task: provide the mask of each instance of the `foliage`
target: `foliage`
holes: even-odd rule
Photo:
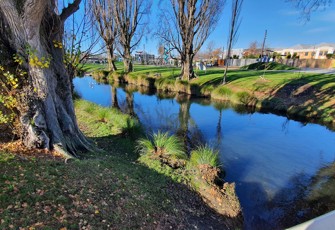
[[[335,54],[329,53],[326,54],[327,59],[334,59],[335,58]]]
[[[219,167],[220,165],[219,156],[217,151],[215,151],[209,147],[207,146],[201,146],[191,152],[190,162],[190,165],[196,167],[200,165],[209,165],[213,167]]]
[[[14,125],[13,124],[18,114],[17,110],[18,104],[18,99],[19,95],[18,90],[23,80],[19,78],[23,78],[27,73],[21,70],[17,69],[14,73],[5,70],[5,68],[0,65],[0,124],[9,125],[12,129]],[[14,60],[18,63],[22,63],[20,58],[14,55]]]
[[[170,136],[169,133],[163,133],[159,132],[153,134],[151,139],[148,138],[146,139],[143,138],[137,141],[137,149],[140,154],[145,155],[147,154],[152,155],[160,155],[168,157],[172,157],[178,159],[187,159],[187,156],[184,151],[183,144],[176,136]]]
[[[36,54],[36,50],[32,49],[31,47],[27,47],[26,49],[27,53],[29,56],[29,65],[32,67],[37,67],[42,69],[43,68],[49,68],[51,60],[51,58],[50,56],[44,57],[38,57]],[[21,64],[24,62],[20,59],[18,59],[20,65],[20,61],[22,61]],[[15,58],[14,56],[14,59],[16,62]]]

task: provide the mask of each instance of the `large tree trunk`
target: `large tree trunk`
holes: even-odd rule
[[[128,73],[133,71],[133,67],[132,58],[130,52],[130,50],[126,50],[123,56],[124,68],[125,73]]]
[[[28,60],[32,60],[36,56],[40,61],[43,58],[50,58],[50,67],[41,67],[40,65],[26,64],[30,84],[23,89],[24,94],[23,103],[20,109],[20,118],[22,130],[22,138],[23,142],[27,147],[38,148],[55,149],[69,157],[68,153],[76,155],[77,151],[90,149],[91,145],[86,139],[79,129],[76,120],[72,98],[70,78],[63,63],[63,54],[62,49],[54,47],[53,41],[62,41],[63,35],[64,20],[68,15],[57,15],[55,12],[55,5],[53,1],[31,0],[26,0],[20,14],[11,0],[0,0],[0,9],[8,22],[11,32],[16,39],[12,44],[14,49]],[[76,1],[69,5],[68,10],[72,10],[69,7],[78,8],[80,1]],[[29,47],[30,52],[26,52],[25,47]],[[69,11],[62,11],[69,14]]]
[[[111,71],[116,71],[117,69],[116,64],[115,66],[115,62],[114,51],[113,44],[107,46],[107,54],[108,66],[108,70]]]
[[[193,67],[193,63],[194,53],[192,41],[193,37],[192,35],[190,43],[189,43],[183,47],[186,47],[183,49],[185,54],[181,55],[181,59],[182,63],[181,62],[182,67],[181,71],[181,79],[184,80],[188,81],[193,78],[195,77],[195,75]]]
[[[194,75],[193,62],[193,56],[191,55],[187,55],[183,63],[182,64],[182,80],[186,80],[188,81],[193,78],[194,78],[195,74]]]

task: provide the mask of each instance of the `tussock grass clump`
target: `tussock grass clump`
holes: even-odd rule
[[[173,78],[158,78],[157,80],[156,78],[155,84],[154,84],[157,89],[160,90],[167,92],[175,91],[174,88],[175,88],[175,84],[176,80]]]
[[[254,101],[255,103],[256,98],[254,96],[247,92],[243,91],[241,92],[237,92],[235,95],[236,98],[238,103],[240,103],[244,105],[251,105]]]
[[[187,155],[184,153],[184,149],[183,144],[176,136],[170,136],[169,133],[163,133],[160,132],[153,134],[151,139],[147,138],[143,138],[138,140],[137,143],[137,148],[138,152],[142,155],[147,155],[145,154],[160,156],[170,157],[176,159],[183,159],[183,160],[187,159]]]
[[[233,95],[233,94],[232,90],[225,86],[220,86],[218,87],[212,91],[211,97],[217,99],[226,100],[230,100],[232,95]]]
[[[109,111],[106,109],[101,109],[97,111],[97,116],[99,120],[103,122],[107,122],[107,121],[109,117]]]
[[[171,136],[167,133],[158,132],[158,133],[153,134],[151,138],[142,138],[137,141],[136,149],[141,155],[138,161],[143,164],[152,169],[171,178],[175,181],[181,182],[187,180],[186,171],[184,170],[186,163],[187,159],[187,155],[184,151],[184,147],[182,142],[175,136]]]
[[[192,166],[196,167],[200,165],[208,165],[212,167],[220,167],[219,155],[218,151],[214,151],[214,150],[207,146],[201,146],[191,152],[190,163]]]

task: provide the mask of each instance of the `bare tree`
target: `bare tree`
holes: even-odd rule
[[[239,29],[241,22],[240,18],[240,14],[242,9],[243,0],[233,0],[232,3],[232,13],[230,27],[230,31],[228,39],[228,46],[226,59],[225,64],[225,69],[223,79],[223,84],[227,83],[226,82],[226,79],[228,67],[228,62],[231,56],[231,51],[233,46],[236,42],[238,38],[237,33]]]
[[[66,66],[67,71],[71,79],[72,80],[76,75],[80,74],[86,62],[87,58],[95,54],[101,50],[96,48],[100,38],[96,35],[96,31],[94,29],[91,14],[91,9],[88,4],[87,0],[82,1],[82,6],[84,7],[83,12],[75,12],[65,23],[65,28],[63,41],[64,51],[64,62]]]
[[[302,17],[309,21],[312,13],[320,9],[321,8],[325,9],[327,7],[331,5],[332,1],[333,0],[286,0],[286,2],[290,2],[294,4],[297,9],[301,10]]]
[[[244,55],[245,58],[258,58],[261,53],[261,48],[260,50],[259,45],[257,41],[254,41],[250,43],[248,49],[245,50],[243,55]]]
[[[91,0],[91,5],[93,10],[93,14],[96,20],[97,27],[100,35],[104,42],[106,46],[107,55],[108,63],[108,67],[109,71],[116,71],[117,69],[115,63],[115,58],[114,54],[116,47],[116,41],[118,33],[118,29],[115,21],[114,10],[113,12],[115,1],[113,0]]]
[[[181,79],[188,80],[194,77],[195,75],[193,68],[193,59],[217,24],[220,14],[225,4],[225,0],[219,0],[215,1],[207,0],[169,0],[170,5],[163,7],[159,28],[157,34],[164,42],[169,44],[174,49],[178,52],[181,60],[182,69],[181,72]]]
[[[223,51],[222,48],[217,48],[213,50],[212,53],[213,58],[218,59],[222,56],[219,55],[221,55]]]
[[[65,20],[78,10],[81,0],[74,0],[73,3],[69,4],[58,13],[56,4],[57,0],[24,0],[20,1],[4,0],[0,0],[0,22],[5,24],[9,32],[8,34],[1,33],[0,35],[9,45],[8,49],[12,50],[23,59],[22,67],[27,73],[28,78],[25,87],[21,88],[21,105],[19,109],[20,114],[21,130],[23,142],[26,146],[51,149],[56,149],[69,157],[70,152],[73,156],[80,150],[88,150],[91,146],[79,129],[76,120],[72,98],[72,94],[70,84],[70,79],[63,62],[63,49],[54,45],[62,42],[64,33],[64,24]]]
[[[214,41],[210,41],[207,45],[207,55],[206,55],[208,59],[211,59],[213,56],[213,52],[215,48],[215,43]]]
[[[152,3],[152,0],[114,0],[114,11],[113,9],[116,24],[119,31],[119,38],[118,38],[120,46],[118,49],[123,59],[124,65],[124,71],[129,72],[133,71],[133,67],[131,53],[135,47],[139,44],[144,34],[146,25],[145,19],[144,17],[149,14]]]

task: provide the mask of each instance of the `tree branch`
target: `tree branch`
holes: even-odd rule
[[[65,20],[79,9],[79,6],[82,0],[74,0],[74,2],[68,5],[69,6],[63,9],[61,14],[60,15],[60,19],[64,22]]]

